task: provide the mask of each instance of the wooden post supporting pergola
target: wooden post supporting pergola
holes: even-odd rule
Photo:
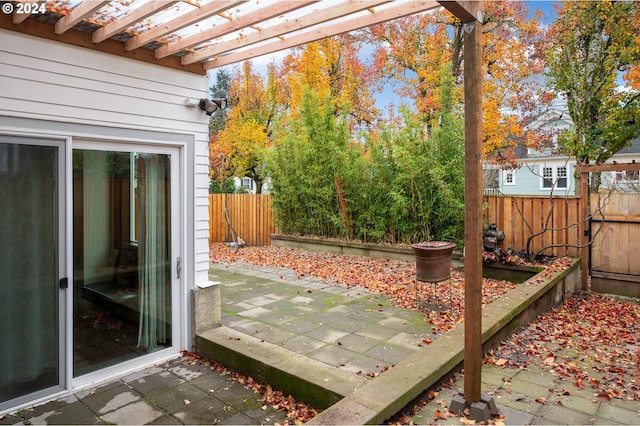
[[[481,21],[482,1],[440,1],[441,4],[462,21],[464,32],[464,80],[465,178],[465,244],[464,259],[465,281],[464,342],[464,406],[468,407],[481,401],[482,337],[482,185],[482,83],[483,79],[482,62],[482,26]],[[488,411],[484,418],[476,418],[477,421],[487,420]],[[457,411],[454,407],[455,400],[451,406],[452,410]]]
[[[580,174],[580,221],[581,225],[580,230],[580,243],[581,271],[581,286],[582,290],[589,290],[589,244],[592,243],[589,226],[590,205],[589,190],[589,174],[592,172],[611,172],[634,171],[640,171],[640,163],[633,162],[629,163],[596,164],[592,165],[579,164],[574,167]]]

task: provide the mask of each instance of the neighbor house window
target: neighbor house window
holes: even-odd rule
[[[541,169],[541,189],[566,189],[569,187],[568,170],[568,166],[542,166]]]
[[[241,179],[241,186],[245,187],[250,190],[253,190],[253,180],[250,178],[246,178],[246,177]]]
[[[503,184],[506,185],[515,185],[515,171],[513,170],[504,170],[503,173]]]
[[[543,167],[542,176],[543,181],[542,184],[543,188],[552,188],[553,186],[553,168],[551,167]]]
[[[556,186],[559,188],[566,188],[568,187],[567,182],[567,168],[566,166],[556,167]]]

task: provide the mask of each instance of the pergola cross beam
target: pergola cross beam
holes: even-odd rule
[[[120,32],[129,26],[147,18],[152,15],[177,3],[180,0],[154,0],[144,4],[129,14],[121,18],[117,19],[92,33],[92,40],[94,43],[98,43],[111,37]]]
[[[423,0],[421,1],[414,1],[393,6],[383,11],[370,10],[368,15],[350,19],[337,23],[333,23],[301,33],[296,33],[277,41],[240,51],[234,51],[214,58],[204,63],[204,68],[208,70],[235,63],[263,55],[280,51],[336,35],[345,33],[420,12],[436,8],[439,4],[434,0]],[[189,64],[190,56],[186,54],[183,58],[183,64]]]
[[[92,2],[87,2],[83,3],[63,17],[63,18],[56,22],[55,27],[55,34],[61,34],[72,28],[72,27],[109,3],[109,1],[94,1]]]
[[[222,0],[213,2],[191,11],[170,21],[142,33],[132,38],[125,43],[125,50],[130,51],[143,46],[148,43],[196,23],[207,18],[225,11],[248,1],[249,0]]]
[[[220,25],[211,28],[194,35],[175,42],[172,42],[155,50],[155,54],[156,58],[161,58],[167,56],[176,52],[199,44],[208,40],[214,39],[242,29],[247,28],[260,23],[260,22],[309,5],[317,2],[317,0],[301,0],[297,1],[291,1],[281,2],[268,8],[262,8]],[[212,55],[207,54],[207,46],[188,56],[199,55],[188,63],[191,63],[203,60]],[[243,43],[246,36],[241,39]],[[184,60],[183,63],[188,64]]]

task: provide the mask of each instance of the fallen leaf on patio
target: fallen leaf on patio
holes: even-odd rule
[[[265,405],[262,405],[261,408],[263,411],[268,409],[268,407],[265,403]]]
[[[539,397],[535,399],[535,401],[542,404],[546,404],[547,400],[547,399],[543,397]]]
[[[190,400],[186,399],[185,398],[184,403],[185,405],[189,405],[191,402]]]
[[[613,398],[611,396],[609,393],[605,391],[602,391],[597,393],[596,392],[595,396],[606,400],[609,401]]]
[[[460,422],[466,425],[473,425],[477,422],[473,419],[469,419],[465,417],[462,417],[460,420]]]
[[[495,362],[495,365],[500,366],[501,366],[505,365],[508,361],[507,359],[501,358]]]
[[[438,409],[434,411],[434,418],[435,420],[440,419],[448,419],[449,417],[446,413]]]

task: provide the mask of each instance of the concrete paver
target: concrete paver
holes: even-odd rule
[[[535,366],[531,366],[525,370],[510,368],[503,368],[491,365],[483,365],[482,374],[482,389],[484,393],[492,396],[505,425],[520,425],[524,424],[539,425],[551,424],[566,425],[601,424],[616,424],[631,425],[640,424],[640,408],[636,401],[618,400],[607,401],[594,396],[594,389],[582,389],[572,386],[570,382],[562,381],[547,371]],[[464,387],[464,378],[459,378],[453,387],[442,389],[434,400],[430,401],[411,418],[415,424],[460,424],[460,418],[436,419],[436,410],[445,411],[454,394],[461,392]]]
[[[212,280],[221,281],[224,326],[325,364],[364,381],[366,375],[398,363],[421,350],[424,338],[434,338],[429,323],[420,312],[410,311],[389,304],[386,296],[368,293],[363,289],[334,286],[310,277],[298,278],[294,272],[279,268],[230,265],[211,269]],[[180,359],[145,369],[96,388],[81,391],[71,396],[1,417],[0,424],[271,424],[287,421],[286,413],[263,406],[262,397],[224,375],[200,365],[192,365]],[[637,404],[633,401],[605,401],[594,398],[592,390],[571,388],[566,395],[561,392],[563,384],[548,371],[532,366],[525,370],[511,369],[484,365],[482,375],[483,391],[492,394],[507,424],[639,424],[640,420]],[[411,418],[415,424],[460,424],[460,418],[434,419],[435,410],[445,411],[454,394],[464,387],[462,377],[450,388],[444,389]],[[353,419],[356,423],[361,407],[353,406]]]

